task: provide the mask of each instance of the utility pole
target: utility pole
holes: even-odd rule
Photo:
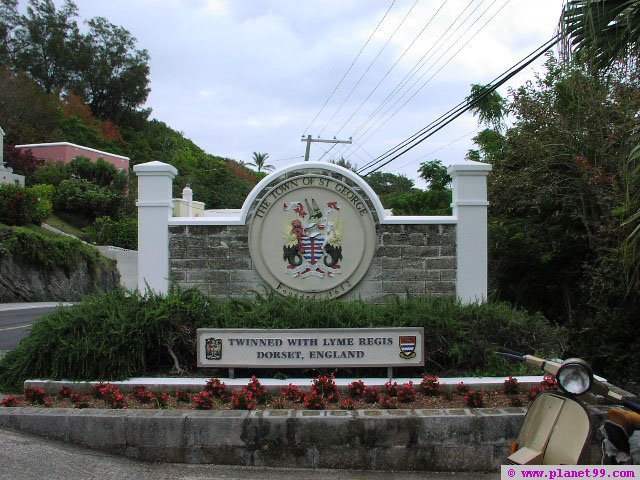
[[[348,144],[352,144],[352,138],[349,138],[349,140],[338,140],[334,137],[333,139],[322,139],[318,138],[314,140],[310,134],[305,138],[303,134],[301,141],[307,143],[306,148],[305,157],[305,161],[309,161],[310,149],[312,141],[313,142],[338,144],[339,143]]]

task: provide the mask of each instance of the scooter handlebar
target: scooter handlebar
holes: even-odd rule
[[[510,349],[505,347],[501,347],[498,351],[497,353],[500,355],[513,359],[520,361],[525,361],[525,356],[521,353]]]
[[[637,413],[640,413],[640,403],[637,402],[630,399],[626,397],[623,397],[621,401],[622,405]]]

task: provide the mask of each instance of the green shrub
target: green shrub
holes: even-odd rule
[[[70,212],[94,219],[98,217],[105,216],[115,215],[121,206],[122,202],[122,195],[116,191],[106,187],[101,187],[83,179],[71,179],[64,180],[58,185],[56,193],[53,200],[54,207],[56,211]]]
[[[50,203],[45,200],[40,201],[38,192],[31,189],[26,189],[22,186],[10,184],[4,184],[0,186],[0,222],[9,225],[15,225],[40,224],[47,217],[50,212]]]
[[[26,264],[39,266],[45,269],[61,268],[68,272],[77,265],[80,260],[84,260],[93,268],[97,268],[100,260],[100,254],[96,249],[72,237],[44,234],[22,227],[12,227],[10,236],[3,243],[3,248],[17,260]]]
[[[132,218],[114,219],[110,217],[101,217],[96,220],[94,224],[90,229],[93,240],[97,245],[110,245],[133,250],[137,250],[138,236],[138,226],[136,218]]]
[[[61,161],[48,160],[42,165],[40,165],[29,179],[29,183],[34,185],[41,184],[47,184],[57,186],[63,181],[71,178],[71,174],[66,164]]]
[[[451,190],[428,190],[426,191],[418,190],[408,192],[387,194],[382,196],[381,200],[385,208],[392,209],[395,215],[451,215]]]
[[[90,297],[80,304],[49,314],[34,325],[29,336],[0,360],[0,385],[18,387],[26,378],[63,378],[93,380],[110,380],[157,371],[172,364],[169,348],[179,361],[180,366],[195,369],[195,329],[203,327],[226,328],[336,328],[421,326],[425,328],[426,369],[431,373],[448,374],[474,373],[480,370],[491,373],[513,373],[513,367],[497,359],[494,353],[497,347],[504,345],[527,352],[561,354],[565,330],[552,326],[541,315],[529,315],[503,304],[463,305],[448,299],[419,299],[399,300],[380,305],[356,302],[315,301],[273,296],[234,299],[222,301],[212,299],[194,289],[176,290],[165,296],[130,294],[120,291]]]
[[[52,185],[44,184],[40,184],[28,188],[27,190],[33,193],[38,199],[35,216],[37,220],[37,224],[41,224],[45,220],[51,215],[53,208],[52,203],[52,199],[55,193],[55,187]]]

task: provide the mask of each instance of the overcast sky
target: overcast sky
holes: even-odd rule
[[[127,29],[138,39],[138,47],[148,49],[151,59],[151,91],[147,106],[153,109],[152,117],[167,123],[210,153],[248,162],[254,151],[269,153],[269,162],[279,167],[302,160],[305,146],[300,136],[347,139],[352,136],[358,148],[341,145],[330,150],[321,161],[343,156],[359,166],[398,144],[462,101],[473,83],[488,83],[554,35],[563,0],[207,0],[75,0],[82,20],[100,15]],[[447,165],[463,159],[478,126],[472,115],[465,115],[382,170],[415,177],[419,162],[438,158]],[[540,69],[541,61],[508,84],[516,88]],[[311,149],[311,160],[319,159],[332,145],[316,142]]]

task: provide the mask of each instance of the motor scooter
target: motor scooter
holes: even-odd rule
[[[574,465],[581,464],[581,458],[592,433],[592,418],[579,397],[589,393],[599,395],[624,407],[611,409],[602,429],[608,451],[608,456],[613,458],[612,463],[625,463],[618,460],[630,457],[631,446],[629,440],[634,432],[640,428],[640,404],[622,395],[601,379],[596,378],[587,362],[581,359],[573,358],[562,361],[542,359],[531,355],[525,355],[503,347],[498,353],[508,358],[523,362],[540,369],[556,378],[560,390],[548,390],[537,395],[529,408],[517,439],[512,446],[508,463],[519,465],[537,464],[544,465]]]

